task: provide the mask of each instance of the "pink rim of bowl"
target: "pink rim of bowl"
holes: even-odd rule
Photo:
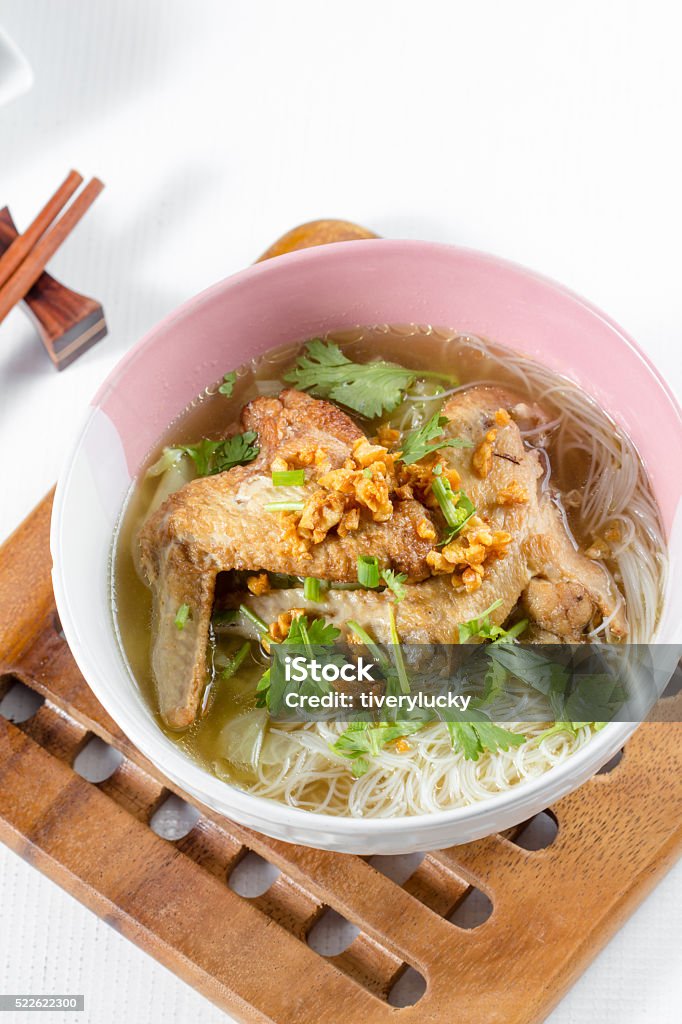
[[[354,853],[396,853],[466,842],[522,821],[586,780],[618,750],[636,726],[612,723],[569,760],[543,775],[471,807],[406,818],[362,820],[314,814],[249,795],[213,777],[188,759],[158,728],[120,653],[111,612],[109,574],[112,534],[131,481],[145,457],[172,420],[196,396],[228,370],[277,345],[361,324],[386,323],[432,324],[482,336],[517,351],[576,381],[601,404],[635,441],[649,472],[667,533],[671,562],[663,617],[656,640],[672,644],[681,640],[682,596],[671,584],[682,549],[679,481],[682,477],[682,414],[669,388],[634,342],[603,313],[559,285],[514,264],[472,251],[427,242],[368,240],[309,249],[259,264],[214,285],[162,321],[119,363],[95,397],[58,483],[52,522],[53,583],[62,626],[77,663],[98,699],[136,746],[177,785],[200,803],[265,833],[294,842]]]

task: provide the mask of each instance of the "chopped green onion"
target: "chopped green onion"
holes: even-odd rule
[[[217,628],[234,624],[238,618],[239,614],[239,609],[227,609],[214,613],[211,620],[212,626]]]
[[[262,633],[268,633],[268,627],[264,620],[246,606],[242,604],[239,607],[239,612],[248,620]]]
[[[178,463],[185,453],[182,448],[174,447],[165,447],[159,459],[150,466],[146,472],[145,477],[155,477],[161,475],[173,467]]]
[[[276,501],[265,504],[264,507],[265,511],[271,512],[290,511],[302,511],[305,503],[302,501]]]
[[[389,605],[389,615],[391,642],[394,648],[394,655],[397,673],[401,691],[404,694],[410,694],[410,685],[405,665],[396,624],[395,615],[393,605]]]
[[[220,674],[220,679],[225,680],[233,676],[238,670],[250,651],[250,642],[247,640],[232,658],[228,662],[222,670]]]
[[[268,577],[271,587],[275,589],[288,589],[300,587],[303,582],[303,577],[282,573],[268,572]]]
[[[178,630],[183,630],[186,623],[190,615],[190,607],[186,604],[182,604],[178,609],[174,620],[174,624]]]
[[[379,663],[382,669],[386,670],[390,668],[390,664],[388,660],[381,649],[367,632],[354,620],[347,620],[346,625],[368,649]]]
[[[272,484],[277,487],[288,486],[301,486],[305,484],[305,472],[302,468],[297,470],[272,471]]]
[[[257,684],[256,689],[257,694],[264,694],[266,695],[261,697],[258,706],[266,706],[269,701],[269,696],[268,692],[271,680],[271,670],[267,669],[263,674]]]
[[[304,599],[309,601],[318,602],[321,600],[322,585],[322,581],[314,577],[305,577],[303,590],[304,594]]]
[[[493,642],[497,643],[511,641],[523,633],[529,624],[529,619],[523,619],[518,622],[508,629],[503,631],[504,635],[497,637],[499,638]]]
[[[299,616],[296,620],[299,633],[306,651],[307,656],[311,659],[313,658],[313,653],[311,641],[307,627],[307,620],[306,616]],[[288,635],[291,636],[291,629]]]
[[[449,480],[443,478],[441,474],[437,474],[432,484],[432,491],[437,500],[445,518],[449,526],[454,527],[458,524],[458,518],[456,514],[456,499]]]
[[[460,531],[467,521],[475,513],[475,506],[464,492],[454,492],[448,479],[440,474],[435,474],[432,485],[432,491],[438,502],[449,529],[442,543],[447,543]]]
[[[366,588],[375,588],[379,585],[380,579],[378,560],[377,556],[363,555],[358,555],[357,562],[357,568],[358,580],[361,585]]]

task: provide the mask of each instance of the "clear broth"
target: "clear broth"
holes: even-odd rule
[[[208,684],[201,714],[193,725],[180,734],[169,729],[156,712],[156,700],[150,655],[152,594],[138,574],[133,553],[136,536],[158,484],[158,478],[145,479],[145,471],[157,459],[165,446],[194,443],[202,437],[219,438],[230,432],[239,421],[244,404],[264,393],[278,393],[280,386],[270,389],[265,382],[279,381],[293,363],[306,342],[276,348],[238,370],[238,377],[231,398],[217,393],[217,385],[212,385],[173,421],[146,460],[126,502],[115,542],[112,579],[114,608],[121,646],[133,675],[150,704],[163,731],[208,770],[214,770],[220,761],[229,780],[246,784],[253,775],[248,766],[225,762],[219,735],[226,722],[249,706],[240,695],[242,689],[253,692],[253,686],[264,670],[265,659],[254,651],[229,686]],[[538,400],[513,372],[497,365],[489,356],[467,345],[453,331],[384,326],[329,334],[327,339],[336,341],[350,358],[362,362],[379,357],[416,370],[437,370],[457,377],[461,384],[484,382],[508,387],[524,401]],[[582,488],[588,475],[588,455],[577,454],[558,463],[553,454],[551,437],[546,447],[552,469],[552,488],[562,493]],[[568,508],[567,519],[579,545],[586,547],[593,538],[582,535],[580,518]],[[244,639],[219,645],[222,653],[232,655]],[[551,399],[542,399],[542,406],[552,418],[560,411]],[[370,434],[378,422],[358,419],[360,426]]]

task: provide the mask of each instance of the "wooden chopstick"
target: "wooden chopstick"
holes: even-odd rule
[[[54,223],[39,239],[4,285],[0,287],[0,324],[13,307],[24,297],[40,276],[51,258],[78,223],[104,188],[104,184],[98,178],[93,178],[67,209],[61,218]]]
[[[66,204],[83,182],[82,176],[73,169],[59,188],[44,206],[23,234],[18,235],[16,239],[0,258],[0,290],[3,287],[62,210]]]

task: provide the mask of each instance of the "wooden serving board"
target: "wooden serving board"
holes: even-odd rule
[[[0,549],[0,697],[19,680],[45,698],[34,715],[17,726],[0,718],[0,839],[235,1018],[254,1024],[386,1024],[397,1019],[412,1024],[529,1024],[543,1018],[680,854],[682,846],[682,725],[669,722],[643,725],[629,742],[620,763],[608,774],[601,774],[550,808],[560,828],[552,845],[532,852],[515,842],[520,830],[427,855],[404,885],[397,884],[359,857],[316,851],[269,839],[203,810],[190,834],[172,843],[149,828],[150,818],[174,789],[127,740],[94,697],[79,672],[60,631],[50,580],[49,525],[52,498],[48,495]],[[343,954],[323,958],[305,940],[328,907],[358,926],[360,932]],[[232,870],[252,850],[281,870],[265,894],[247,900],[226,884]],[[94,734],[120,751],[124,758],[111,777],[98,784],[86,782],[71,765]],[[292,233],[274,248],[274,254],[307,244],[369,236],[369,232],[346,223],[317,222]],[[492,915],[476,929],[463,929],[447,919],[476,887],[494,903]],[[396,1010],[387,996],[408,965],[426,978],[426,992],[415,1005]]]

